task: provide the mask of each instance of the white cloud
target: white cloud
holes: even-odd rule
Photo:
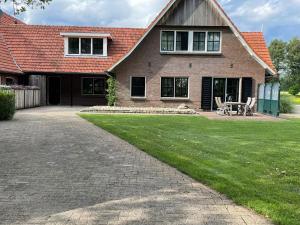
[[[166,3],[169,0],[91,0],[53,0],[45,10],[35,9],[29,9],[19,17],[29,24],[42,24],[65,25],[75,25],[98,26],[115,26],[138,27],[145,27],[155,16]],[[4,10],[11,9],[10,5],[6,4]]]

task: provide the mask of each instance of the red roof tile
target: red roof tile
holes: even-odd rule
[[[108,28],[86,27],[56,26],[19,25],[9,25],[5,26],[0,26],[0,33],[2,34],[7,45],[10,49],[11,53],[23,72],[60,73],[102,73],[106,71],[125,54],[131,49],[145,31],[144,29],[124,28]],[[109,33],[112,37],[108,45],[108,58],[76,57],[64,57],[64,38],[59,34],[63,32],[90,33]]]
[[[261,59],[262,60],[275,71],[277,71],[276,70],[271,59],[270,54],[265,41],[264,36],[262,32],[244,32],[240,33],[242,34],[245,40],[252,49]]]
[[[3,39],[2,35],[0,35],[0,72],[3,73],[11,73],[20,74],[22,73],[16,64],[12,56],[11,55],[9,50],[6,44]]]
[[[20,24],[26,24],[22,21],[17,19],[18,18],[13,17],[6,13],[1,10],[0,11],[0,25],[5,25]]]

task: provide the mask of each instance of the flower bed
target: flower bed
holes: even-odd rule
[[[164,108],[146,107],[142,108],[128,107],[118,107],[100,106],[96,106],[92,107],[81,110],[81,112],[88,113],[119,113],[138,114],[197,114],[196,110],[190,109],[184,109],[168,108]]]

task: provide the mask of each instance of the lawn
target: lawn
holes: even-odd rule
[[[151,155],[163,161],[218,191],[225,194],[237,203],[253,209],[273,220],[276,224],[293,225],[300,224],[300,120],[296,120],[276,122],[234,121],[212,121],[202,117],[192,116],[157,116],[135,115],[81,115],[82,117],[129,142]]]
[[[290,98],[293,103],[297,105],[300,105],[300,92],[298,95],[294,96],[293,96],[289,94],[287,93],[289,92],[282,92],[281,94],[282,96],[286,96]]]

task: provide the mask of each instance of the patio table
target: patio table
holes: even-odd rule
[[[238,106],[239,109],[242,109],[240,108],[246,106],[246,103],[238,102],[225,102],[225,104],[228,108],[229,106],[229,115],[231,116],[233,115],[232,108],[233,110],[233,106]]]

